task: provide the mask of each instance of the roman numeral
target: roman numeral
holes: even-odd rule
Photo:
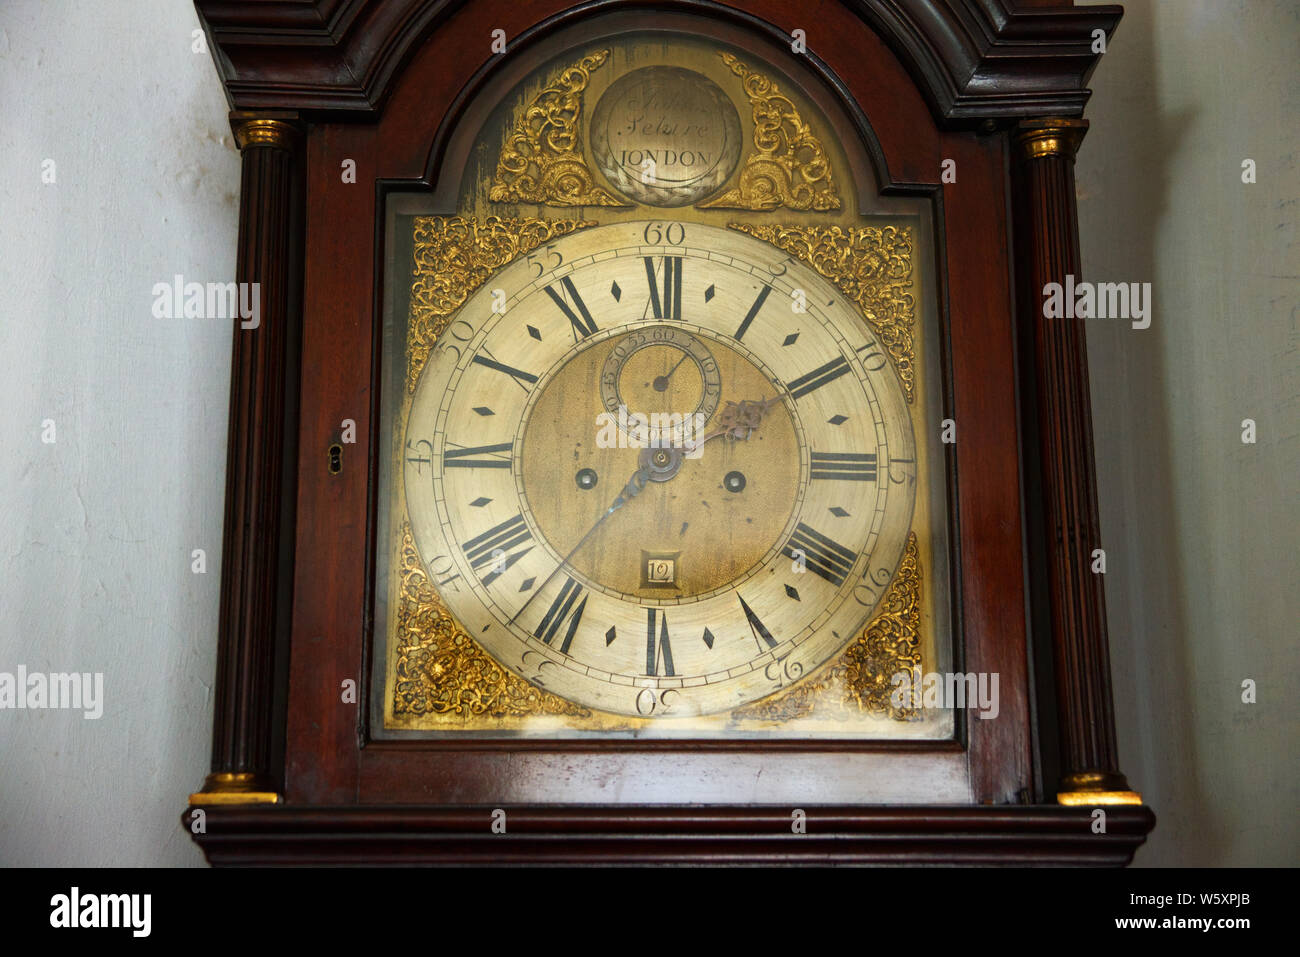
[[[508,454],[513,448],[512,442],[478,447],[454,447],[444,451],[444,468],[510,468],[511,462]],[[506,457],[476,458],[470,457],[477,455],[495,455],[501,453],[507,453]]]
[[[803,523],[799,523],[783,550],[783,554],[798,561],[795,551],[801,549],[806,568],[838,587],[844,583],[856,560],[855,553]]]
[[[757,645],[760,654],[765,650],[759,638],[766,643],[768,649],[775,648],[778,643],[751,608],[741,597],[737,595],[739,599]]]
[[[525,392],[529,392],[529,385],[534,384],[538,381],[538,377],[482,355],[475,355],[472,361],[486,367],[506,374],[512,378]]]
[[[850,370],[849,364],[843,356],[839,356],[814,370],[788,383],[787,387],[790,391],[793,398],[797,399],[832,381]]]
[[[765,285],[762,289],[738,328],[734,337],[738,341],[742,339],[752,321],[760,310],[771,291],[771,287]]]
[[[655,257],[644,257],[645,266],[650,293],[650,306],[653,317],[657,319],[674,320],[681,320],[682,278],[682,269],[683,259],[679,255],[658,257],[662,262],[662,296],[656,273]]]
[[[666,676],[675,676],[666,618],[666,614],[651,606],[647,611],[647,644],[646,675],[657,676],[660,659],[664,663]],[[659,628],[658,641],[656,645],[656,618],[658,618]]]
[[[463,548],[472,567],[476,569],[491,563],[491,571],[481,580],[485,586],[490,585],[515,563],[530,551],[532,545],[515,552],[510,551],[532,539],[522,514],[518,514],[464,543]]]
[[[822,453],[812,452],[811,457],[811,479],[836,479],[858,481],[875,481],[877,476],[877,456],[872,453]]]
[[[793,398],[797,399],[836,379],[851,369],[847,359],[841,355],[814,370],[786,384]],[[856,349],[857,354],[869,349],[876,350],[878,346],[873,342]],[[873,351],[866,358],[880,357],[879,351]]]
[[[574,342],[598,332],[598,327],[576,289],[570,277],[566,276],[559,281],[563,288],[564,296],[556,292],[554,286],[548,286],[544,289],[573,326]],[[572,300],[577,310],[577,315],[566,300],[566,296]]]
[[[582,595],[583,587],[573,579],[567,578],[565,584],[551,606],[533,635],[549,645],[568,617],[569,623],[560,650],[564,654],[568,654],[570,646],[585,609],[587,597]],[[574,609],[574,604],[580,596],[581,600]]]

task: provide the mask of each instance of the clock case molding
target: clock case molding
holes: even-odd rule
[[[1094,29],[1112,34],[1122,9],[997,0],[750,0],[741,7],[700,1],[491,4],[400,0],[195,0],[232,108],[231,121],[243,158],[237,280],[262,283],[262,327],[235,333],[212,770],[184,816],[202,807],[205,828],[194,836],[212,864],[539,862],[1127,863],[1156,820],[1118,771],[1101,575],[1090,573],[1091,550],[1099,544],[1084,331],[1080,320],[1043,320],[1037,289],[1080,271],[1072,159],[1082,137]],[[385,193],[396,186],[432,185],[463,107],[496,68],[552,33],[614,10],[706,15],[757,43],[787,45],[791,29],[816,25],[805,60],[856,123],[883,194],[927,196],[934,208],[941,324],[947,339],[945,401],[963,428],[949,491],[961,560],[954,567],[964,630],[962,669],[1001,671],[1005,721],[965,721],[964,738],[921,762],[917,788],[962,766],[974,800],[967,805],[864,804],[845,796],[834,763],[871,748],[840,742],[474,742],[370,742],[364,733],[365,702],[339,704],[342,678],[367,685],[372,570],[380,269]],[[667,758],[703,783],[720,767],[748,774],[775,755],[808,781],[798,804],[611,802],[593,778],[653,772]],[[548,774],[567,781],[566,802],[513,799],[555,787]],[[957,158],[963,188],[939,185],[940,159]],[[339,187],[340,156],[357,160],[358,185]],[[488,56],[488,36],[499,27],[511,40],[504,57]],[[490,833],[492,808],[508,809],[509,837]],[[792,835],[790,807],[807,812],[807,834]],[[875,745],[883,769],[909,749]],[[357,443],[341,444],[341,421],[357,420]],[[1106,806],[1106,833],[1093,834],[1093,808]]]

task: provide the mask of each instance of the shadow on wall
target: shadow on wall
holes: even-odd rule
[[[1193,723],[1183,719],[1195,707],[1184,595],[1185,581],[1177,519],[1175,462],[1165,339],[1176,332],[1176,319],[1160,309],[1161,293],[1156,258],[1160,230],[1173,197],[1170,158],[1186,147],[1191,116],[1161,112],[1153,37],[1161,16],[1160,4],[1130,3],[1096,74],[1102,83],[1089,104],[1093,125],[1079,153],[1078,192],[1084,273],[1092,281],[1152,282],[1152,326],[1140,331],[1124,321],[1092,320],[1087,327],[1096,462],[1102,537],[1108,560],[1106,586],[1112,676],[1121,769],[1157,814],[1158,826],[1134,860],[1137,865],[1215,864],[1224,829],[1208,819],[1210,808],[1199,789],[1200,754]]]

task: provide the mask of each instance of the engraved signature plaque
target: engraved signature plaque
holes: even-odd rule
[[[735,171],[741,155],[741,126],[735,106],[717,84],[699,72],[675,67],[653,66],[631,71],[614,82],[598,101],[590,123],[590,142],[595,163],[614,186],[627,197],[655,207],[679,207],[693,203],[717,191]]]

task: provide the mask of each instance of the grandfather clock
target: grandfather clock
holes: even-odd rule
[[[1122,11],[1025,0],[751,0],[497,4],[427,0],[319,0],[297,4],[196,0],[227,93],[244,162],[237,279],[261,284],[261,325],[234,333],[213,770],[185,813],[205,815],[196,838],[211,863],[913,862],[1126,864],[1155,821],[1117,766],[1097,516],[1084,324],[1043,315],[1043,287],[1080,272],[1073,176],[1089,76]]]

